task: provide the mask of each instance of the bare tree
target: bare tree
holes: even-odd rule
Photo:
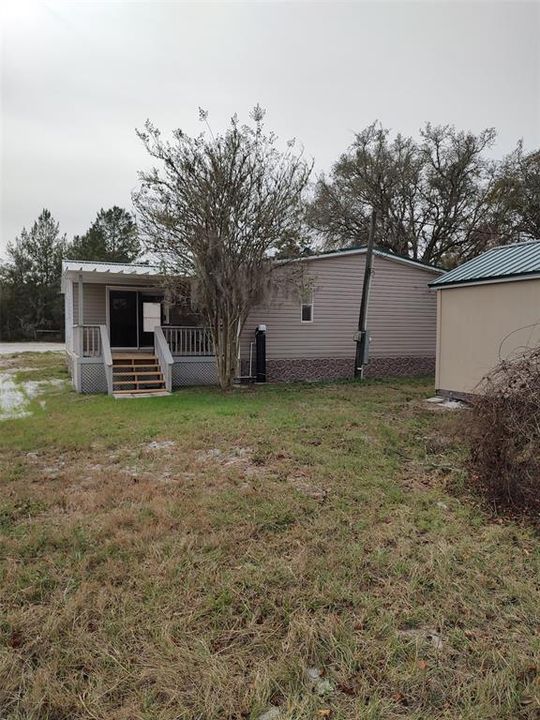
[[[525,153],[523,147],[523,142],[519,142],[515,150],[503,160],[499,169],[492,197],[493,221],[500,229],[501,235],[508,241],[516,241],[522,239],[540,239],[540,151]]]
[[[351,147],[341,156],[332,169],[330,178],[321,177],[317,182],[314,199],[308,209],[308,223],[321,235],[326,247],[347,246],[366,242],[371,208],[377,210],[378,222],[376,241],[379,246],[424,262],[450,265],[471,255],[490,233],[488,200],[493,184],[493,165],[483,157],[483,152],[494,142],[495,132],[490,128],[477,135],[457,131],[451,126],[435,127],[428,123],[422,130],[419,143],[399,134],[394,138],[377,122],[357,134]]]
[[[220,386],[230,388],[237,369],[240,335],[251,307],[260,300],[271,283],[276,265],[271,258],[300,235],[303,209],[302,196],[312,168],[299,153],[294,152],[292,140],[284,152],[278,151],[276,135],[265,134],[263,126],[264,111],[257,105],[251,113],[252,125],[241,125],[235,115],[225,133],[214,136],[207,123],[207,112],[200,110],[200,119],[206,123],[208,132],[192,138],[180,130],[174,132],[172,142],[162,140],[158,129],[149,122],[137,133],[149,153],[161,166],[140,174],[141,188],[132,196],[147,249],[158,257],[167,277],[191,277],[192,298],[195,306],[206,320],[214,342]]]

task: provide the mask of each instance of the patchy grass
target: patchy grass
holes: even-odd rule
[[[422,400],[431,390],[428,380],[249,388],[225,395],[216,390],[189,389],[164,398],[117,401],[101,396],[79,396],[68,390],[51,392],[33,416],[0,424],[0,539],[1,545],[0,716],[9,720],[95,718],[166,720],[256,718],[273,705],[281,710],[280,718],[390,719],[531,720],[539,714],[538,544],[531,528],[495,522],[454,489],[462,484],[461,453],[451,426],[457,417],[425,406]],[[60,358],[31,360],[26,355],[18,361],[22,367],[62,374]]]

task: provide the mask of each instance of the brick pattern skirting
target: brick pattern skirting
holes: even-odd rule
[[[331,380],[354,378],[354,358],[298,358],[296,359],[267,360],[267,382],[285,382]]]
[[[296,358],[292,359],[275,359],[267,361],[267,382],[326,381],[345,379],[352,379],[354,375],[354,358]],[[372,358],[366,367],[364,375],[367,378],[379,378],[397,376],[409,377],[433,374],[435,370],[435,357],[396,357],[394,358]]]
[[[390,358],[371,358],[368,364],[365,368],[364,375],[365,378],[379,378],[396,376],[411,377],[425,375],[430,375],[435,373],[435,357],[392,357]]]

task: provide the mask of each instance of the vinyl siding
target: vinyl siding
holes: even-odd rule
[[[84,302],[83,307],[83,318],[84,324],[106,324],[107,320],[106,315],[106,301],[107,287],[114,287],[114,282],[107,285],[99,283],[83,283]],[[118,286],[122,288],[139,288],[151,287],[146,279],[129,278],[129,283]],[[73,323],[78,324],[78,283],[74,280],[73,291]]]
[[[436,340],[436,293],[428,288],[428,284],[438,274],[382,258],[376,256],[374,265],[375,271],[373,276],[368,325],[372,338],[371,353],[373,357],[424,357],[435,356]]]
[[[106,324],[106,286],[102,284],[92,283],[84,283],[83,286],[83,320],[84,324]],[[75,282],[74,287],[73,300],[74,312],[73,310],[74,323],[78,325],[78,309],[79,305],[78,300],[78,286]]]
[[[241,339],[241,356],[246,360],[249,354],[249,345],[259,324],[267,324],[267,359],[308,358],[342,358],[353,357],[355,353],[354,333],[357,327],[363,280],[365,255],[350,255],[325,258],[304,262],[305,275],[313,285],[313,323],[301,323],[299,293],[292,291],[254,308],[247,319]],[[423,269],[375,256],[369,307],[368,326],[372,340],[371,357],[422,357],[435,355],[436,333],[436,296],[426,285],[437,275],[434,271]]]

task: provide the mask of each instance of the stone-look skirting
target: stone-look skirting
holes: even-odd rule
[[[267,382],[287,382],[348,379],[354,377],[354,358],[298,358],[291,359],[267,360]]]
[[[267,382],[326,381],[344,379],[352,379],[354,375],[354,358],[297,358],[293,359],[275,359],[267,361]],[[435,357],[398,357],[394,358],[371,358],[364,372],[364,378],[379,378],[397,376],[408,377],[433,374],[435,370]]]
[[[390,358],[371,358],[365,368],[364,373],[364,378],[379,378],[397,376],[410,377],[426,375],[431,375],[435,373],[435,357],[394,357]]]

